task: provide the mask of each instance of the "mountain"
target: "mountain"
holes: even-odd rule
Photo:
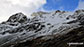
[[[69,46],[68,43],[73,42],[84,42],[84,29],[83,31],[84,27],[84,10],[78,10],[74,12],[69,12],[57,10],[58,11],[48,12],[43,12],[41,11],[37,12],[33,12],[35,13],[31,14],[32,18],[27,18],[27,16],[20,12],[21,13],[17,13],[13,15],[10,17],[9,18],[7,21],[1,23],[0,26],[0,47],[78,47],[82,46],[80,47],[83,47],[84,45],[80,45],[80,46],[79,45]]]

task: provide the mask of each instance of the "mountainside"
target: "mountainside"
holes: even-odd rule
[[[41,12],[43,11],[33,13],[31,16],[33,16],[33,18],[27,18],[27,16],[22,13],[17,13],[13,15],[10,17],[9,18],[7,21],[1,23],[0,26],[0,47],[81,47],[79,46],[83,47],[84,45],[78,45],[70,46],[66,43],[75,42],[84,42],[84,29],[83,31],[84,27],[84,10],[78,10],[74,12],[70,12],[62,11],[56,10],[58,11],[48,12]]]

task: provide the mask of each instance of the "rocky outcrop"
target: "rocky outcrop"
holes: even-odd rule
[[[7,22],[14,22],[25,23],[26,20],[27,22],[27,17],[22,13],[19,13],[15,14],[9,18]]]
[[[73,13],[75,14],[71,14],[71,12],[60,11],[58,10],[54,12],[48,12],[50,13],[44,12],[38,12],[31,15],[35,16],[32,18],[28,18],[22,13],[18,13],[11,16],[6,22],[2,22],[0,25],[0,47],[79,47],[84,47],[84,43],[83,45],[71,45],[69,46],[69,44],[67,44],[72,42],[75,43],[80,42],[78,43],[82,42],[83,44],[84,40],[84,29],[83,31],[84,27],[84,15],[83,17],[84,13],[83,10],[78,10],[75,12]]]

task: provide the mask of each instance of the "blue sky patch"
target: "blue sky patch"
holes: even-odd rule
[[[75,10],[77,8],[79,1],[80,0],[47,0],[47,2],[43,7],[43,9],[48,11],[55,10],[60,10],[71,11]]]

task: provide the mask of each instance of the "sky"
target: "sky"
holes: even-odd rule
[[[5,21],[13,14],[20,12],[21,12],[28,16],[29,18],[30,16],[33,12],[40,11],[53,11],[57,10],[68,11],[74,11],[80,9],[84,9],[84,0],[0,0],[0,22]]]
[[[47,3],[42,7],[46,10],[60,10],[71,11],[75,10],[78,5],[79,1],[80,0],[47,0]]]

